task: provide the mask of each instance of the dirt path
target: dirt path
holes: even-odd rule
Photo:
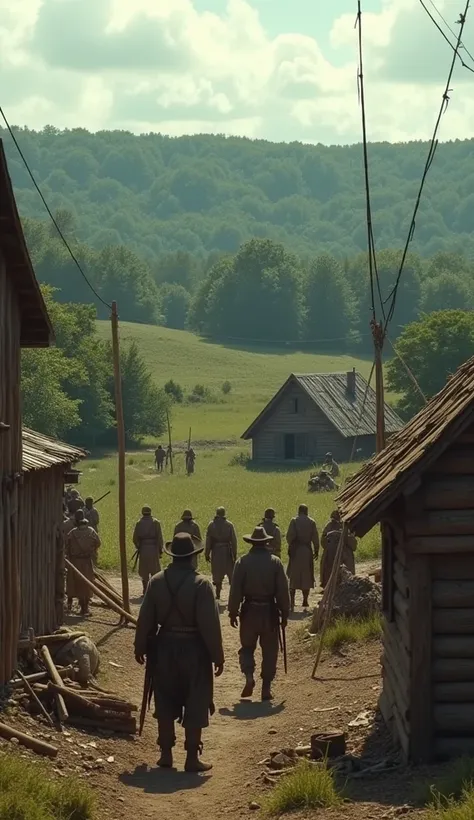
[[[208,820],[224,816],[235,819],[250,816],[249,802],[261,800],[263,784],[261,761],[273,750],[308,742],[313,731],[337,727],[346,728],[349,720],[365,708],[374,706],[380,689],[378,661],[380,646],[365,647],[360,653],[341,654],[324,659],[320,668],[320,680],[311,681],[311,656],[306,653],[297,634],[302,625],[303,613],[299,609],[288,627],[289,673],[286,677],[280,669],[274,688],[275,699],[272,704],[240,701],[242,678],[238,665],[238,632],[230,627],[227,615],[222,606],[222,622],[226,659],[225,673],[216,682],[215,692],[216,712],[204,737],[204,757],[212,761],[215,767],[209,776],[183,774],[184,755],[182,731],[178,728],[178,740],[175,752],[175,770],[167,771],[157,769],[156,723],[149,712],[142,738],[131,741],[109,739],[107,748],[115,757],[114,766],[106,773],[92,773],[91,778],[98,791],[104,817],[121,820],[135,816],[165,820],[192,820],[199,817]],[[141,698],[144,671],[133,661],[133,629],[116,627],[115,617],[102,607],[94,606],[94,617],[87,622],[87,629],[99,644],[105,681],[109,687],[139,704]],[[139,611],[140,582],[131,578],[131,594],[134,610]],[[118,577],[109,576],[116,587],[120,588]],[[356,730],[351,741],[356,744],[360,741]],[[364,816],[372,816],[366,806]]]

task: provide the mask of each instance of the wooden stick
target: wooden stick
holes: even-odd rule
[[[29,684],[36,683],[47,680],[49,676],[48,672],[40,672],[23,677]],[[58,673],[61,678],[66,678],[73,672],[74,668],[72,665],[67,667],[61,668],[57,668]],[[22,679],[20,680],[14,680],[10,681],[9,685],[14,689],[19,689],[23,688],[24,684]]]
[[[40,651],[42,657],[50,676],[54,683],[62,686],[62,680],[51,657],[48,647],[43,645]],[[60,694],[56,694],[55,698],[58,714],[59,721],[62,723],[68,720],[68,712],[64,700]]]
[[[110,609],[111,609],[136,626],[137,622],[137,618],[130,613],[124,610],[103,592],[93,583],[87,578],[67,559],[65,559],[65,563],[68,569],[73,571],[94,593],[98,597],[108,605]]]
[[[117,593],[107,585],[103,584],[101,580],[96,577],[94,582],[98,588],[107,595],[117,604],[123,609],[123,602],[119,594]]]
[[[118,442],[118,469],[119,491],[119,539],[122,585],[123,610],[130,612],[128,570],[126,548],[126,509],[125,464],[125,433],[122,396],[122,385],[120,367],[120,359],[118,333],[118,321],[117,304],[113,300],[111,317],[112,331],[112,342],[115,386],[115,402]]]
[[[124,719],[119,721],[113,720],[108,720],[82,717],[82,716],[71,715],[69,719],[69,725],[87,728],[93,728],[121,732],[127,734],[136,734],[136,718]]]
[[[49,635],[37,636],[30,640],[29,638],[18,640],[18,650],[28,649],[37,645],[49,645],[64,642],[85,636],[86,632],[69,632],[67,633],[56,633]]]
[[[170,468],[170,472],[172,475],[174,471],[173,464],[172,446],[171,433],[171,429],[169,415],[168,411],[166,412],[167,420],[168,431],[169,443],[169,452]]]
[[[327,599],[326,609],[324,615],[324,621],[322,626],[320,640],[318,650],[313,668],[311,677],[314,679],[321,658],[326,630],[330,619],[335,591],[336,590],[344,544],[348,530],[347,524],[344,524],[341,533],[339,542],[334,561],[330,578],[328,584],[329,589]]]
[[[49,724],[54,727],[53,721],[43,705],[37,695],[32,688],[29,682],[18,668],[15,673],[20,677],[26,689],[38,706],[41,712],[46,719]]]
[[[56,697],[61,697],[68,703],[70,710],[73,706],[81,713],[89,714],[94,717],[100,717],[103,709],[76,692],[56,683],[49,683],[48,688]]]
[[[0,722],[0,736],[6,740],[17,739],[20,744],[39,754],[53,758],[57,757],[58,752],[58,748],[51,745],[45,742],[32,737],[10,727]]]

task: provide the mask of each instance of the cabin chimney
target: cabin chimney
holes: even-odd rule
[[[346,389],[348,394],[350,398],[355,399],[356,391],[356,371],[353,367],[352,371],[348,371],[346,375]]]

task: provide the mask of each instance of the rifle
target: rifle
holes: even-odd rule
[[[154,654],[151,648],[152,646],[152,640],[156,637],[154,636],[148,639],[144,682],[139,724],[139,736],[143,735],[142,734],[146,714],[150,706],[153,690],[153,676]]]
[[[283,655],[284,667],[284,671],[287,675],[287,659],[286,636],[286,628],[282,626],[281,622],[279,622],[278,632],[279,638],[280,649]]]
[[[105,493],[97,499],[93,501],[93,503],[94,505],[98,503],[111,493],[111,491],[108,491]]]

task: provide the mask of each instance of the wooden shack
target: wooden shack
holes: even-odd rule
[[[343,519],[360,538],[375,525],[381,522],[383,591],[383,689],[379,707],[408,761],[423,762],[474,753],[474,358],[463,365],[436,396],[388,443],[387,447],[347,483],[338,500]]]
[[[65,478],[72,465],[87,455],[85,451],[23,427],[22,436],[22,454],[23,480],[19,496],[20,578],[21,601],[20,620],[20,630],[25,631],[32,626],[36,634],[44,634],[52,631],[63,623],[65,578],[63,528],[63,497]]]
[[[376,408],[375,392],[362,376],[354,370],[342,373],[291,374],[286,381],[242,436],[244,440],[252,439],[252,460],[258,463],[308,463],[322,461],[328,451],[339,461],[349,461],[353,450],[357,449],[359,458],[369,457],[375,452]],[[390,406],[385,405],[385,425],[389,435],[399,430],[404,424]]]
[[[16,663],[17,640],[20,622],[20,549],[18,516],[19,504],[19,487],[22,475],[21,411],[20,392],[20,355],[22,347],[48,347],[52,338],[52,329],[38,283],[34,274],[26,246],[8,172],[3,146],[0,140],[0,521],[0,684],[9,679]]]

